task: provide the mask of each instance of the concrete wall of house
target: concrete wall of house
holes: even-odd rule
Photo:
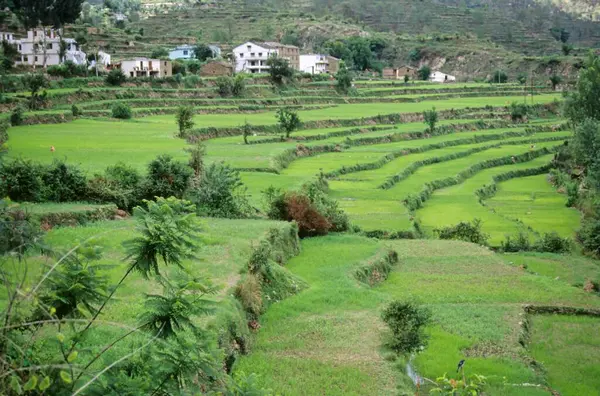
[[[262,47],[257,44],[251,42],[247,42],[233,49],[233,54],[235,57],[235,71],[237,72],[260,73],[267,72],[269,68],[266,63],[269,57],[279,53],[274,49],[266,48]]]

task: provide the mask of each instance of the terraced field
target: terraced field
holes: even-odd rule
[[[447,371],[453,378],[458,360],[466,359],[468,373],[486,375],[489,395],[543,395],[555,390],[565,394],[588,394],[598,387],[597,343],[591,341],[596,318],[537,315],[526,310],[530,306],[572,307],[589,310],[600,309],[598,294],[584,291],[582,284],[600,278],[598,262],[582,256],[541,253],[496,254],[490,249],[462,242],[435,240],[437,229],[478,218],[494,249],[508,236],[524,233],[533,240],[553,231],[571,240],[580,226],[580,213],[565,206],[566,198],[547,181],[555,151],[573,135],[553,108],[560,95],[541,90],[524,98],[521,86],[404,84],[378,80],[357,82],[359,96],[343,97],[333,91],[331,82],[305,83],[283,94],[271,92],[263,81],[254,81],[246,98],[215,98],[214,87],[168,89],[141,87],[106,89],[89,87],[85,95],[70,87],[48,91],[54,103],[46,109],[25,114],[28,125],[10,127],[7,159],[23,158],[49,163],[58,158],[79,166],[90,176],[103,172],[106,167],[123,161],[145,174],[148,163],[164,153],[186,163],[191,140],[202,139],[206,148],[204,163],[225,162],[239,171],[258,219],[239,220],[203,219],[199,256],[184,261],[183,267],[199,277],[209,277],[222,288],[212,300],[218,313],[201,321],[214,327],[238,321],[249,334],[246,324],[257,319],[261,328],[242,346],[235,338],[233,372],[259,373],[258,383],[279,395],[415,394],[415,376],[435,379]],[[299,293],[280,301],[276,295],[260,296],[273,301],[260,318],[248,318],[234,297],[236,284],[248,274],[246,264],[262,239],[273,243],[272,235],[294,233],[290,224],[265,220],[262,192],[271,186],[295,191],[319,176],[327,179],[329,194],[349,216],[355,232],[302,240],[300,253],[286,264]],[[62,223],[45,235],[45,244],[59,251],[88,238],[105,252],[102,264],[119,262],[125,253],[122,243],[134,233],[134,222],[114,213],[117,208],[74,201],[70,203],[19,204],[35,217],[106,209],[116,221]],[[433,323],[427,328],[429,347],[407,360],[380,348],[386,330],[379,316],[384,305],[395,299],[415,301],[433,312]],[[140,292],[153,292],[158,284],[135,275],[128,279],[102,318],[134,325],[134,316],[141,311]],[[399,262],[375,287],[360,283],[353,274],[390,250],[398,252]],[[294,104],[305,125],[286,139],[276,127],[275,109]],[[193,105],[197,112],[189,140],[177,138],[174,113],[179,105]],[[109,118],[112,104],[128,100],[134,111],[134,118],[124,122]],[[525,101],[533,105],[529,117],[513,123],[508,105]],[[102,327],[93,348],[81,354],[88,358],[117,333]],[[422,121],[422,112],[436,107],[441,119],[432,133]],[[124,268],[124,262],[106,271],[110,279],[117,282]],[[29,258],[38,273],[48,258],[32,254]],[[73,121],[69,114],[72,102],[84,109],[83,116]],[[244,143],[239,126],[250,123],[249,145]],[[116,347],[112,356],[131,348],[140,338]],[[284,265],[288,257],[277,250],[272,260]],[[579,371],[576,387],[567,374]],[[243,110],[240,105],[259,105],[256,109]],[[561,360],[572,366],[564,374]],[[55,124],[39,122],[47,117]]]

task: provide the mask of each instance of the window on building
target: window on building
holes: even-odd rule
[[[52,43],[48,43],[47,45],[47,49],[52,49],[53,48],[53,44]]]
[[[187,56],[188,54],[188,50],[184,50],[183,53],[184,56]]]
[[[251,49],[251,45],[248,45],[247,48],[249,52]]]
[[[262,57],[263,54],[262,53],[258,53],[258,56],[261,57]]]
[[[23,57],[23,62],[28,62],[28,57],[26,56]]]
[[[167,61],[165,61],[164,64],[165,68],[167,65]]]
[[[35,56],[34,59],[35,62],[39,61],[38,60],[38,56]]]
[[[255,57],[257,55],[255,53],[251,53],[250,55],[251,57]]]
[[[256,62],[255,61],[251,61],[250,64],[251,66],[255,66],[256,64]]]
[[[18,46],[18,50],[21,51],[22,50],[22,46],[20,43]]]
[[[240,58],[243,58],[243,55],[245,54],[241,53],[239,54]]]

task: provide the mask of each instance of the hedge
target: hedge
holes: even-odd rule
[[[370,286],[374,286],[386,280],[394,267],[398,262],[398,253],[393,250],[387,250],[383,251],[379,251],[375,256],[371,258],[354,271],[354,276],[357,280]]]

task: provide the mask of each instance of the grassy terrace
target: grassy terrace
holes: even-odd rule
[[[547,277],[531,275],[506,263],[498,256],[485,249],[462,243],[438,241],[401,241],[382,243],[369,239],[346,235],[307,240],[303,242],[303,253],[288,264],[288,269],[308,282],[309,289],[270,308],[264,316],[254,352],[240,361],[234,368],[240,371],[253,371],[261,374],[261,382],[276,393],[290,395],[312,394],[351,395],[389,394],[395,390],[410,395],[414,390],[407,380],[400,380],[393,363],[386,361],[379,340],[384,330],[377,316],[383,305],[392,298],[415,299],[431,308],[435,323],[430,331],[431,337],[430,346],[413,361],[418,373],[432,379],[446,372],[452,377],[457,362],[466,355],[468,362],[468,374],[485,372],[491,385],[490,394],[515,395],[546,395],[543,389],[501,385],[505,375],[509,384],[538,383],[543,380],[520,359],[526,353],[518,343],[521,303],[575,304],[582,306],[600,306],[600,299]],[[360,284],[352,277],[353,270],[384,246],[397,250],[401,261],[388,280],[378,287],[370,288]],[[591,372],[599,366],[596,361]]]

